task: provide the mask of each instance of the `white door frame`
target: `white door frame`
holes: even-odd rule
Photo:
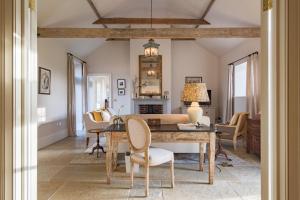
[[[37,90],[36,27],[36,6],[34,0],[0,0],[0,49],[0,101],[0,157],[0,199],[7,200],[15,199],[36,200],[37,196],[37,168],[37,155],[36,110]],[[288,50],[287,45],[288,39],[287,35],[288,31],[287,14],[286,9],[296,12],[297,8],[288,7],[288,2],[299,6],[298,0],[273,0],[273,13],[263,12],[262,17],[262,77],[269,77],[262,80],[262,91],[267,96],[262,96],[262,200],[282,200],[287,199],[289,186],[297,189],[297,185],[288,185],[291,181],[288,177],[290,166],[288,166],[287,141],[297,138],[296,134],[287,136],[288,131],[300,129],[288,129],[288,122],[286,117],[290,116],[288,110],[288,94],[288,62],[294,57],[287,57]],[[299,173],[290,179],[300,180]],[[267,28],[271,23],[270,30],[274,30],[270,33]],[[294,155],[298,164],[300,159]],[[31,1],[31,9],[27,8]],[[296,141],[293,147],[300,143]],[[272,41],[268,39],[273,37]]]
[[[288,75],[287,52],[288,54],[287,43],[288,39],[287,34],[287,8],[288,2],[294,1],[295,2],[299,0],[263,0],[261,4],[271,2],[273,8],[267,11],[263,11],[262,16],[261,34],[262,38],[261,75],[262,89],[261,104],[262,112],[262,126],[261,130],[262,136],[261,145],[262,153],[261,157],[262,181],[262,186],[261,188],[263,200],[283,200],[288,199],[288,170],[287,166],[288,160],[288,113],[288,83],[289,79]]]
[[[36,49],[37,43],[36,6],[34,0],[4,0],[0,0],[0,41],[0,61],[0,116],[1,121],[0,126],[0,156],[1,160],[0,167],[0,199],[7,200],[37,200],[37,122],[36,113],[37,93],[37,60]]]

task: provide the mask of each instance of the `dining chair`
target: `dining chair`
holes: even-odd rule
[[[130,175],[131,181],[131,187],[133,187],[133,175],[134,177],[133,167],[135,163],[139,164],[144,166],[145,178],[145,196],[149,195],[149,166],[155,166],[170,162],[171,172],[171,187],[174,188],[174,156],[173,152],[164,149],[158,148],[154,148],[150,147],[151,141],[151,132],[147,123],[143,120],[139,118],[135,117],[129,117],[126,122],[126,131],[128,136],[131,155],[130,154],[131,167],[131,171]]]

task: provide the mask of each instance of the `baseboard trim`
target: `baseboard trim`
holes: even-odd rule
[[[63,129],[61,130],[50,134],[50,135],[42,137],[38,139],[38,149],[41,149],[46,147],[57,142],[66,138],[67,136],[68,138],[68,133],[67,129]]]

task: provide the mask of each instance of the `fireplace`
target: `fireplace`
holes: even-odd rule
[[[136,98],[134,99],[133,100],[133,113],[138,114],[161,114],[170,113],[170,110],[167,108],[171,107],[168,105],[169,100],[168,99],[156,98]]]
[[[140,105],[139,106],[139,113],[142,114],[163,114],[163,105],[159,104],[142,104]]]

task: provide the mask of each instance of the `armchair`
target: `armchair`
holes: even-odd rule
[[[109,126],[110,122],[110,119],[103,119],[105,121],[96,121],[94,118],[92,113],[90,112],[88,112],[83,115],[84,124],[86,132],[86,146],[87,148],[89,144],[89,140],[91,136],[91,135],[88,131],[88,130],[95,129],[103,129],[108,126]]]
[[[234,150],[236,150],[237,139],[241,137],[244,137],[244,139],[246,138],[247,128],[247,120],[249,113],[245,112],[240,112],[242,113],[235,113],[232,118],[230,122],[231,123],[223,124],[217,124],[215,125],[218,132],[222,133],[220,134],[219,135],[219,139],[232,140],[233,144]]]

